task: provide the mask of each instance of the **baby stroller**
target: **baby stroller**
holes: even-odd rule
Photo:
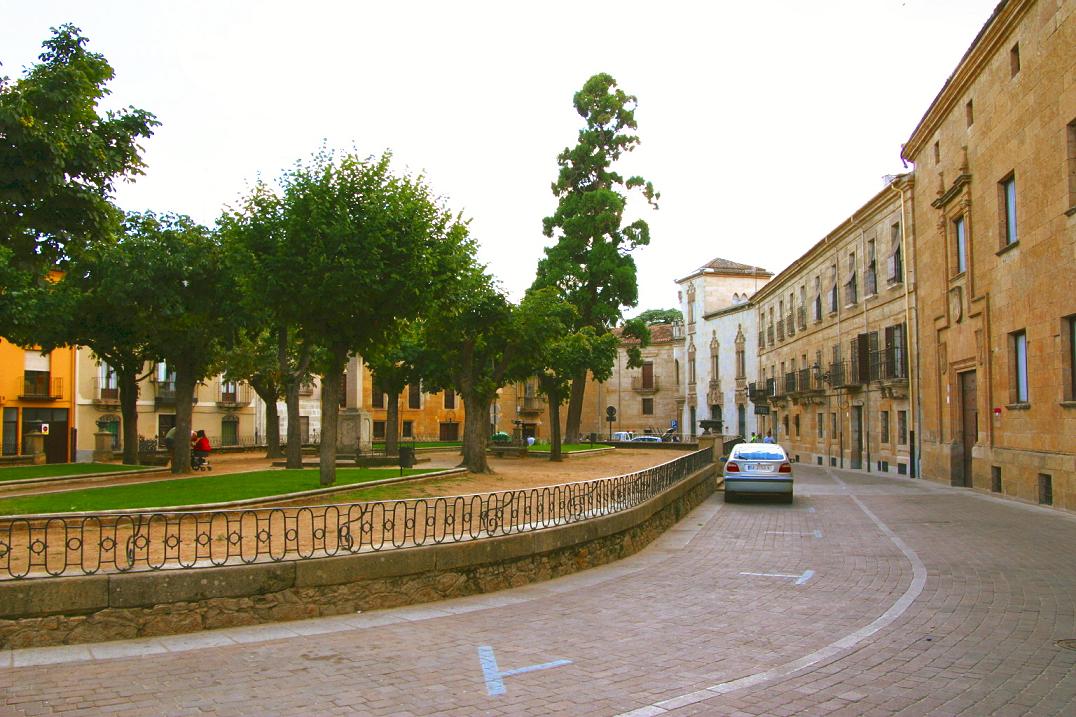
[[[208,453],[192,449],[191,454],[191,466],[192,470],[201,471],[211,471],[212,467],[209,461]]]

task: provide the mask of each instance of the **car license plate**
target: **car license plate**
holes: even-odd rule
[[[748,471],[756,471],[758,468],[758,464],[755,464],[749,463],[745,465],[745,470]]]
[[[752,464],[747,464],[744,469],[748,471],[759,472],[772,472],[772,465],[768,464],[759,464],[756,463]]]

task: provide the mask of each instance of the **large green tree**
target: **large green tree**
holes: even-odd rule
[[[398,455],[399,439],[399,407],[401,394],[409,384],[422,382],[419,361],[422,352],[419,343],[421,336],[417,326],[412,322],[403,321],[381,342],[362,356],[371,373],[373,380],[372,391],[387,394],[385,430],[385,456]]]
[[[462,464],[473,473],[491,473],[486,456],[486,447],[490,431],[490,409],[499,389],[508,384],[533,376],[543,366],[542,355],[544,347],[564,329],[562,303],[550,301],[547,292],[531,291],[519,305],[511,303],[484,268],[472,262],[458,267],[454,284],[440,292],[424,313],[420,325],[422,332],[420,365],[429,390],[452,388],[459,394],[465,409]]]
[[[394,173],[390,167],[391,155],[363,158],[350,153],[337,157],[324,151],[297,165],[281,178],[282,238],[271,282],[288,304],[279,308],[283,324],[296,326],[302,339],[318,347],[313,370],[321,376],[322,427],[320,474],[322,486],[335,483],[339,395],[343,371],[351,354],[364,354],[380,343],[399,320],[418,316],[443,269],[438,257],[451,242],[453,219],[432,196],[423,179]]]
[[[136,108],[99,113],[98,102],[110,92],[106,86],[115,74],[103,55],[89,51],[79,29],[69,24],[54,28],[38,60],[19,81],[0,76],[0,336],[8,331],[9,321],[23,308],[21,291],[94,241],[109,239],[123,219],[111,202],[115,179],[132,177],[142,172],[139,142],[149,137],[158,123],[150,113]]]
[[[683,316],[681,310],[675,309],[649,309],[642,312],[635,318],[643,322],[647,325],[664,324],[670,324],[683,321]]]
[[[559,201],[555,213],[542,221],[545,235],[556,240],[539,263],[534,288],[555,288],[577,311],[576,328],[591,327],[598,335],[610,331],[620,319],[622,308],[636,305],[638,296],[636,265],[629,252],[650,242],[649,227],[642,218],[625,223],[628,193],[635,190],[654,208],[659,196],[650,182],[639,176],[625,178],[612,167],[622,156],[639,145],[634,114],[637,99],[621,90],[612,76],[603,73],[592,76],[572,99],[576,110],[585,122],[574,147],[567,148],[558,156],[559,174],[551,189]],[[572,379],[565,436],[569,443],[578,440],[587,371],[602,371],[601,365],[579,367]],[[594,356],[605,361],[604,352]]]
[[[218,232],[236,266],[234,273],[239,302],[243,308],[243,331],[256,338],[253,347],[259,360],[252,364],[239,352],[230,352],[227,367],[237,375],[244,374],[267,405],[267,434],[270,455],[276,455],[271,438],[279,433],[279,418],[276,414],[276,399],[268,400],[270,395],[279,395],[285,400],[287,420],[286,468],[302,469],[302,443],[300,412],[300,393],[302,386],[311,380],[310,368],[313,346],[302,336],[297,324],[291,295],[281,290],[279,277],[287,277],[290,271],[290,248],[286,241],[283,199],[267,183],[259,181],[235,208],[227,210],[218,221]]]
[[[191,455],[181,448],[192,427],[192,406],[196,384],[220,370],[223,352],[233,339],[238,310],[235,304],[235,279],[230,270],[233,265],[215,234],[184,215],[147,213],[127,215],[123,239],[129,259],[128,270],[139,275],[138,292],[130,298],[139,305],[138,315],[146,320],[139,329],[151,354],[174,371],[177,447],[172,469],[176,473],[189,472]]]

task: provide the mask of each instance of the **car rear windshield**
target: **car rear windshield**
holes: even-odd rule
[[[752,449],[754,450],[736,452],[732,457],[740,460],[782,460],[786,457],[782,452],[762,449]]]

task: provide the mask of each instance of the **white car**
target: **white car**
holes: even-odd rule
[[[630,440],[633,442],[642,442],[661,443],[662,439],[660,436],[651,434],[645,434],[636,436]]]
[[[789,504],[793,501],[793,475],[791,463],[785,451],[780,445],[760,443],[742,443],[734,446],[724,466],[723,475],[725,483],[725,500],[730,501],[741,495],[750,494],[765,494],[782,495]]]
[[[612,435],[611,440],[616,441],[631,441],[634,437],[634,433],[629,431],[622,431],[620,432],[614,432]]]

